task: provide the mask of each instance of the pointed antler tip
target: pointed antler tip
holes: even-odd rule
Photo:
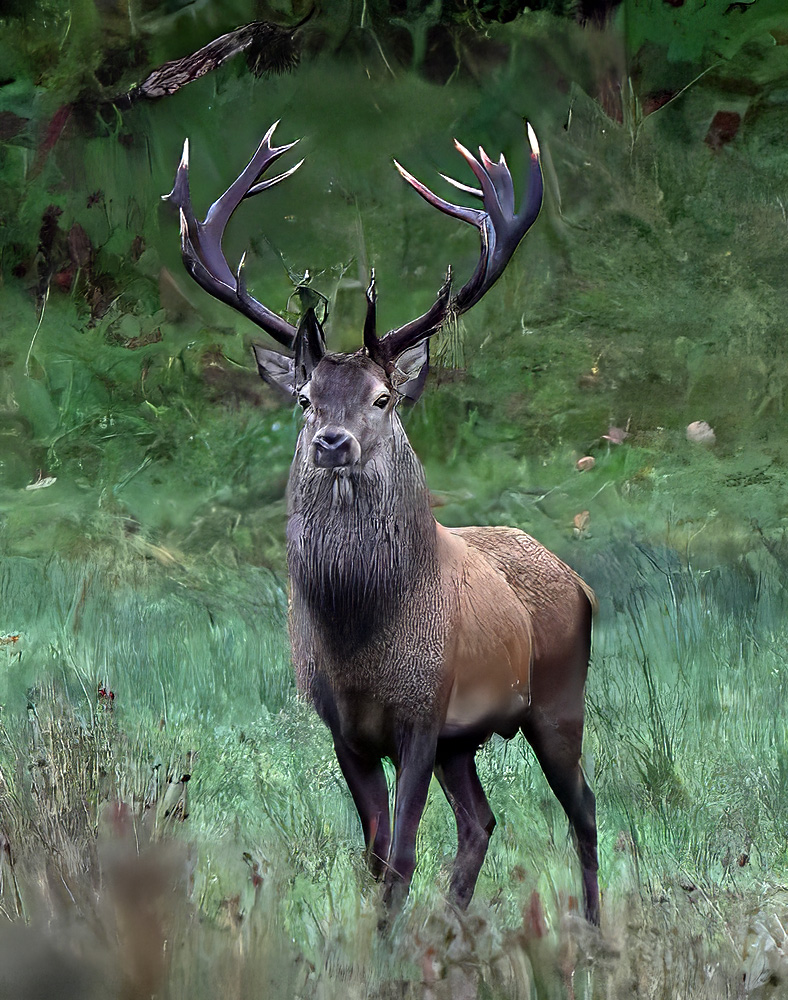
[[[280,147],[273,147],[272,142],[273,134],[280,123],[282,119],[277,119],[270,127],[263,138],[261,145],[267,147],[271,152],[275,152],[281,155],[299,143],[303,137],[300,137]]]
[[[526,122],[526,126],[528,138],[531,149],[532,155],[539,159],[540,154],[540,150],[537,138],[534,130],[529,122]]]
[[[185,137],[182,149],[181,157],[178,166],[177,173],[180,174],[184,172],[188,173],[190,162],[190,152],[189,139]]]
[[[417,179],[393,157],[393,162],[400,175],[410,184],[415,187],[418,187],[419,183]]]
[[[480,189],[464,184],[445,174],[439,172],[439,176],[445,181],[454,187],[458,189],[474,195],[480,198],[483,198],[483,193]]]
[[[236,272],[236,292],[239,301],[243,303],[247,298],[245,264],[247,253],[245,250],[240,259]]]

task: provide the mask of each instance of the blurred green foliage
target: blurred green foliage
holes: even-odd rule
[[[667,5],[624,5],[615,16],[627,33],[581,29],[567,19],[535,12],[477,34],[450,5],[346,5],[307,23],[303,63],[294,74],[257,80],[235,61],[158,102],[111,103],[152,66],[260,13],[240,4],[225,10],[165,7],[60,8],[4,20],[0,43],[15,51],[0,96],[10,133],[0,145],[4,327],[0,374],[4,546],[38,548],[130,530],[179,551],[190,544],[196,519],[212,538],[233,536],[228,552],[281,569],[281,498],[295,424],[247,373],[249,333],[233,314],[188,285],[178,258],[176,220],[158,197],[169,188],[183,136],[191,137],[193,201],[200,211],[228,183],[270,120],[283,116],[282,139],[305,135],[306,166],[285,185],[244,206],[226,241],[229,260],[250,247],[249,279],[260,299],[281,310],[306,268],[332,300],[332,344],[348,350],[358,342],[366,268],[378,267],[383,324],[396,325],[427,306],[449,259],[461,275],[474,267],[475,237],[412,198],[389,165],[394,154],[421,176],[458,167],[449,139],[452,132],[522,162],[521,119],[534,120],[544,150],[548,192],[543,216],[497,289],[464,324],[466,376],[435,386],[410,421],[412,433],[436,490],[451,490],[449,520],[514,519],[540,530],[526,491],[546,484],[563,498],[540,529],[555,544],[607,479],[627,517],[659,527],[678,505],[682,517],[704,520],[713,509],[730,529],[740,530],[739,465],[762,471],[776,485],[783,475],[785,203],[785,63],[777,13],[768,4],[717,16],[749,18],[738,45],[720,48],[710,27],[696,28],[713,49],[670,50],[687,32],[661,20]],[[417,60],[401,47],[402,32],[434,23],[454,33],[451,77],[440,83],[431,78],[429,46]],[[696,418],[713,423],[718,441],[712,457],[683,442],[683,427]],[[110,82],[96,68],[133,39],[135,63]],[[602,437],[610,424],[629,425],[628,461],[616,463]],[[765,495],[748,514],[773,535],[782,531],[782,513]],[[738,114],[738,132],[716,148],[708,137],[718,110]],[[602,459],[592,474],[572,476],[574,458],[588,452]],[[479,477],[473,467],[493,445],[497,475]],[[533,464],[553,458],[555,470],[533,484]],[[526,498],[518,514],[503,499],[503,487]],[[296,6],[269,11],[283,23],[304,13]],[[48,476],[58,482],[36,494],[22,488]],[[691,24],[689,4],[670,16]],[[74,527],[84,515],[92,531]]]

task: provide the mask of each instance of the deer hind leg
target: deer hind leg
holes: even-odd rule
[[[436,776],[455,815],[458,837],[458,847],[451,878],[450,893],[457,906],[463,909],[467,908],[474,891],[477,879],[487,851],[490,838],[496,822],[477,774],[474,747],[458,751],[439,748],[435,771]]]
[[[334,741],[336,756],[357,809],[360,818],[367,851],[368,865],[374,877],[379,880],[386,870],[391,841],[388,786],[380,759],[372,757],[368,758],[360,755],[348,747],[341,738],[336,737]]]
[[[597,926],[600,920],[600,907],[598,881],[597,837],[594,796],[585,779],[580,763],[583,725],[582,720],[556,720],[540,714],[523,726],[524,734],[533,748],[549,784],[568,817],[572,829],[581,866],[586,920]]]

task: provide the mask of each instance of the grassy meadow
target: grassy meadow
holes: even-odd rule
[[[11,10],[0,25],[0,247],[0,1000],[279,998],[766,998],[788,996],[788,553],[787,316],[788,26],[778,4],[728,13],[627,2],[606,30],[579,26],[559,4],[508,20],[507,3],[341,4],[311,20],[297,68],[257,79],[238,58],[158,101],[117,99],[154,68],[258,17],[293,24],[308,11],[300,4],[99,5],[38,0],[34,16]],[[377,933],[381,893],[365,872],[359,824],[323,725],[294,692],[286,629],[285,484],[300,417],[267,391],[251,368],[250,325],[192,285],[180,264],[177,219],[159,197],[170,189],[184,137],[190,137],[193,204],[199,217],[239,171],[270,123],[280,117],[278,140],[301,137],[306,163],[288,182],[243,205],[224,245],[232,264],[249,248],[248,283],[260,301],[283,313],[306,268],[331,305],[330,346],[348,350],[360,343],[367,267],[377,267],[380,326],[395,327],[429,306],[449,261],[463,281],[477,261],[477,236],[430,210],[396,177],[391,156],[432,185],[436,167],[467,182],[450,138],[505,153],[517,180],[525,159],[522,118],[534,123],[544,154],[546,193],[542,215],[496,288],[442,340],[430,385],[406,422],[445,524],[513,524],[535,535],[585,576],[600,598],[588,686],[585,765],[597,798],[603,902],[599,932],[580,919],[578,868],[566,821],[524,740],[491,740],[479,753],[479,772],[499,822],[469,912],[457,914],[445,900],[455,843],[452,815],[436,784],[419,831],[418,866],[409,903],[387,936]],[[712,445],[687,440],[686,425],[703,419],[715,429]]]

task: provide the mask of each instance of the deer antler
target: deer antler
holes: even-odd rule
[[[484,150],[479,148],[480,161],[455,139],[455,146],[470,166],[480,184],[480,189],[468,186],[442,174],[443,179],[459,189],[477,197],[482,201],[483,210],[456,205],[436,195],[394,160],[395,165],[402,176],[428,203],[442,212],[475,226],[479,230],[481,239],[481,255],[474,274],[455,296],[451,296],[452,271],[450,267],[433,306],[422,316],[378,339],[365,335],[365,344],[372,357],[388,369],[402,352],[437,332],[450,314],[459,315],[474,305],[499,278],[520,242],[537,217],[542,203],[543,185],[538,144],[533,130],[528,123],[527,132],[531,151],[527,194],[519,212],[515,213],[514,187],[512,177],[502,153],[497,164],[491,161]]]
[[[179,209],[183,261],[188,272],[205,290],[249,318],[285,347],[293,348],[297,329],[260,303],[247,292],[243,272],[246,254],[242,258],[234,275],[224,257],[222,242],[227,223],[242,200],[269,188],[290,176],[302,165],[303,159],[285,172],[267,180],[260,179],[267,168],[300,140],[277,147],[271,146],[271,139],[278,122],[269,129],[249,163],[239,176],[210,208],[203,223],[197,220],[191,206],[188,175],[189,165],[189,145],[186,139],[172,192],[162,198],[174,203]]]

